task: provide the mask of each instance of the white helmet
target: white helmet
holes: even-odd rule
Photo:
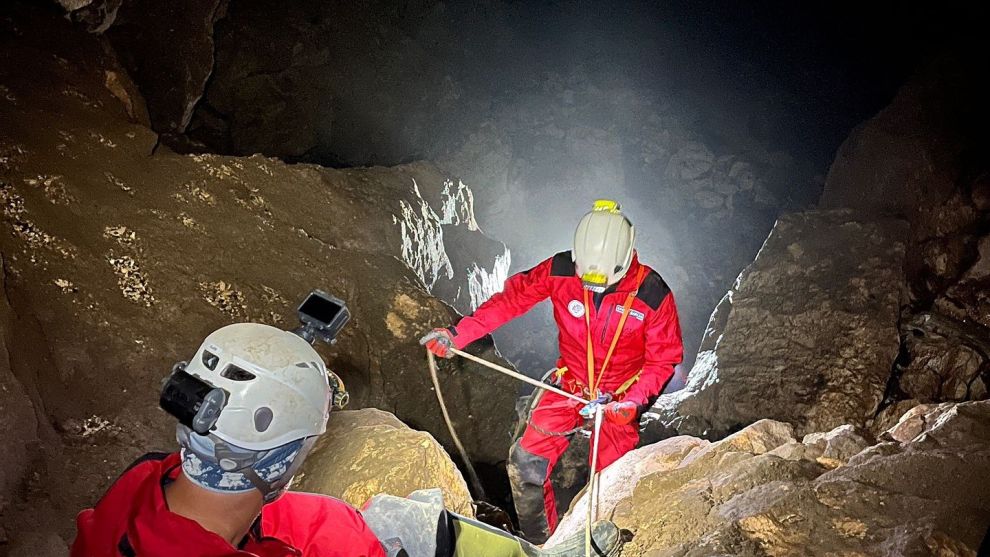
[[[286,487],[319,436],[325,432],[334,393],[323,360],[308,342],[296,334],[263,324],[243,323],[223,327],[206,338],[190,363],[178,363],[163,387],[160,400],[161,407],[178,419],[177,436],[183,451],[183,471],[198,483],[211,489],[235,491],[257,487],[270,502]]]
[[[248,450],[266,450],[297,440],[325,433],[331,402],[331,390],[325,363],[311,345],[296,334],[263,324],[241,323],[223,327],[208,336],[184,371],[215,388],[226,392],[226,400],[208,432],[229,443]],[[196,431],[204,435],[208,431]]]
[[[635,233],[633,225],[622,213],[618,203],[610,200],[596,200],[591,211],[584,216],[579,223],[575,233],[572,256],[576,266],[576,272],[581,278],[585,287],[596,292],[602,292],[609,286],[617,283],[625,276],[632,261]]]

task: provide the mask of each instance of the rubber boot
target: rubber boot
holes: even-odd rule
[[[549,459],[528,452],[517,442],[511,447],[507,470],[521,534],[527,540],[535,544],[542,544],[549,538],[550,532],[544,497],[544,485],[547,480],[549,468]]]

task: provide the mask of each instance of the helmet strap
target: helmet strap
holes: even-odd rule
[[[181,446],[195,454],[200,460],[217,465],[223,472],[242,474],[264,497],[264,502],[269,503],[277,499],[289,484],[314,446],[318,436],[305,438],[283,474],[272,481],[267,481],[258,474],[255,466],[275,449],[252,451],[238,448],[212,434],[208,435],[212,444],[212,451],[207,451],[192,441],[191,436],[198,435],[186,426],[180,424],[177,430],[177,436]]]
[[[281,494],[287,482],[280,487],[275,485],[282,482],[270,483],[261,478],[253,468],[248,467],[236,472],[243,474],[257,490],[261,492],[265,503],[271,503]]]
[[[312,449],[318,437],[314,436],[305,439],[286,471],[283,475],[273,482],[268,482],[259,476],[253,467],[248,467],[237,472],[242,473],[251,483],[257,489],[263,494],[265,504],[270,503],[277,499],[288,487]]]

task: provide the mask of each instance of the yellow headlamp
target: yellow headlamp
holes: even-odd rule
[[[619,203],[613,200],[603,199],[599,199],[594,202],[592,209],[593,212],[601,212],[620,213],[621,209]]]
[[[608,287],[608,278],[606,274],[595,272],[583,273],[581,277],[583,285],[585,288],[594,292],[602,292]]]

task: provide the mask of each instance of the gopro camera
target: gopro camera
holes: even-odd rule
[[[303,301],[298,308],[297,313],[302,326],[295,332],[300,336],[312,344],[319,340],[329,344],[333,344],[338,334],[351,317],[350,312],[343,301],[331,295],[319,290],[313,290]]]

